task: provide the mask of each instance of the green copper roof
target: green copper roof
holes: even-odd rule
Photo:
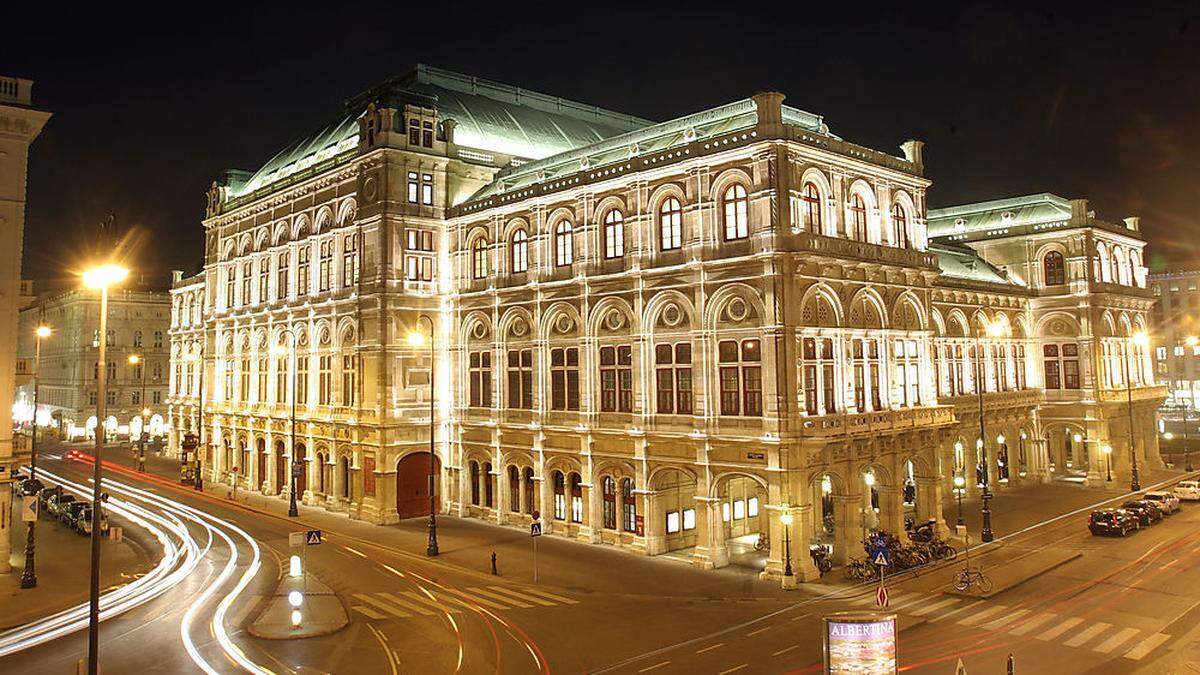
[[[930,243],[929,251],[937,255],[942,276],[946,278],[1011,286],[1018,285],[1004,273],[981,258],[978,253],[969,247],[937,243]]]
[[[757,124],[757,108],[753,99],[748,98],[657,124],[647,124],[642,128],[544,158],[540,160],[507,168],[499,173],[494,181],[472,196],[472,200],[523,188],[533,184],[566,176],[588,168],[599,167],[643,154],[656,152],[702,139],[753,127]],[[834,138],[820,116],[788,106],[782,106],[783,122]]]
[[[1071,206],[1067,199],[1048,193],[994,200],[930,210],[927,215],[929,237],[938,237],[971,232],[984,232],[1016,226],[1065,221],[1071,217]]]
[[[652,121],[488,80],[418,64],[409,74],[383,82],[347,104],[347,113],[323,129],[284,148],[243,183],[230,185],[232,198],[247,194],[355,148],[357,144],[357,120],[370,101],[383,97],[395,101],[411,100],[437,109],[440,120],[452,119],[456,121],[455,143],[460,146],[527,159],[538,159],[590,144],[635,129],[651,125]]]

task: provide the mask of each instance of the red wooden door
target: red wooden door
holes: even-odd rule
[[[429,515],[430,509],[429,477],[430,473],[430,455],[427,451],[408,454],[397,463],[397,510],[401,519]],[[440,480],[440,461],[435,457],[433,461],[433,472],[435,486]],[[435,500],[434,509],[440,512],[440,495]]]

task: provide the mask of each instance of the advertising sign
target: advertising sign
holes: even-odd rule
[[[644,520],[644,516],[640,514],[635,515],[635,534],[640,537],[645,535]]]
[[[844,612],[824,617],[824,638],[825,674],[893,675],[897,672],[896,629],[895,615],[869,612]]]

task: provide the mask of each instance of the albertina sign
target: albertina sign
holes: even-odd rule
[[[823,632],[825,673],[831,674],[878,675],[893,675],[897,672],[895,615],[869,612],[846,612],[831,615],[823,618],[824,628]]]

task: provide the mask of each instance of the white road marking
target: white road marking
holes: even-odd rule
[[[533,606],[520,601],[481,587],[474,587],[469,589],[472,593],[482,595],[507,603],[516,607],[529,608]]]
[[[724,643],[718,643],[702,648],[696,651],[697,654],[699,654],[716,649],[724,645]]]
[[[422,606],[432,607],[437,612],[461,612],[460,606],[443,607],[427,597],[412,591],[404,591],[399,594]]]
[[[1102,622],[1098,622],[1063,643],[1067,647],[1079,647],[1106,630],[1112,626],[1112,624]]]
[[[982,610],[957,621],[958,625],[972,626],[982,622],[985,618],[997,613],[1006,611],[1008,608],[1002,605],[997,605],[986,609]]]
[[[1028,609],[1016,610],[1001,617],[988,622],[980,627],[987,630],[996,630],[1017,620],[1030,612]]]
[[[1036,636],[1040,641],[1049,641],[1054,639],[1079,624],[1083,623],[1083,619],[1075,617],[1071,617],[1066,619],[1051,629]]]
[[[442,588],[447,592],[451,593],[465,599],[471,603],[476,603],[498,609],[510,609],[505,605],[484,598],[476,597],[454,588],[446,586]]]
[[[1118,632],[1093,649],[1095,651],[1099,653],[1108,654],[1121,645],[1139,633],[1138,629],[1127,627]]]
[[[1008,632],[1012,635],[1021,636],[1030,632],[1038,626],[1056,617],[1057,613],[1045,612],[1025,621]]]
[[[394,616],[401,618],[409,618],[409,614],[400,610],[400,609],[382,601],[365,594],[358,593],[353,596],[361,601],[374,606]]]
[[[1168,640],[1171,636],[1164,633],[1156,633],[1151,635],[1135,646],[1124,655],[1124,657],[1133,660],[1140,660],[1159,646]]]
[[[963,605],[946,613],[928,620],[932,623],[938,622],[946,619],[951,616],[972,608],[984,603],[986,601],[980,600],[975,601],[975,602]]]
[[[493,585],[488,588],[507,597],[512,597],[518,600],[523,600],[546,606],[553,606],[557,603],[538,597],[520,593],[519,591],[501,586]]]
[[[720,672],[719,675],[727,675],[734,672],[741,670],[747,667],[749,665],[744,663],[734,667],[725,670]]]
[[[567,604],[579,604],[578,601],[567,597],[549,592],[542,589],[523,586],[519,589],[531,594],[536,595]]]
[[[801,645],[797,644],[782,649],[772,653],[772,656],[778,656],[780,655],[798,648]]]
[[[751,637],[770,630],[771,626],[769,626],[747,633],[747,637]]]
[[[664,661],[645,668],[640,669],[638,672],[641,673],[647,672],[668,665],[671,661]]]
[[[378,620],[386,618],[386,616],[375,611],[363,605],[355,605],[351,607],[351,609],[359,612],[371,619]]]
[[[404,609],[420,614],[429,616],[435,614],[435,612],[415,603],[408,601],[386,592],[381,592],[377,594],[382,598],[395,605]]]
[[[921,616],[942,608],[959,602],[959,598],[949,598],[931,604],[920,607],[909,612],[911,614],[915,616]]]

